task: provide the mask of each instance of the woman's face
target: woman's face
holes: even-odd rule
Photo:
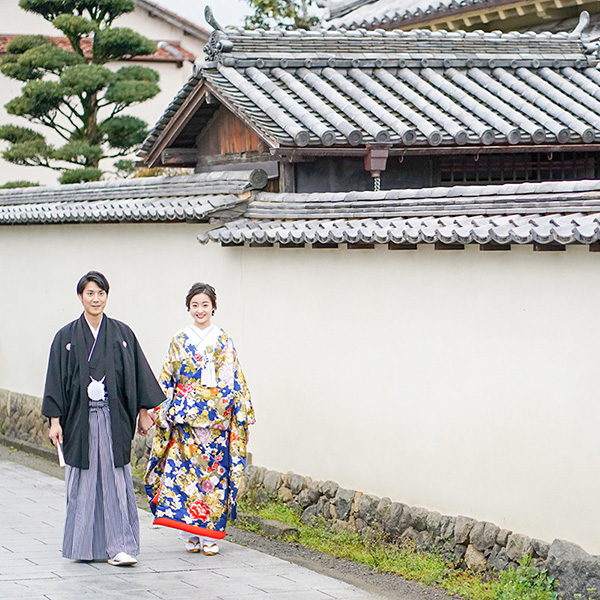
[[[208,327],[211,323],[211,319],[213,308],[210,298],[205,293],[200,293],[192,297],[189,307],[189,311],[194,321],[194,324],[201,329]]]

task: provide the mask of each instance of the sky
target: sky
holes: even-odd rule
[[[211,6],[216,19],[222,26],[233,25],[243,25],[244,17],[252,12],[249,2],[244,0],[151,0],[155,3],[211,31],[212,29],[204,19],[204,9],[207,4]]]

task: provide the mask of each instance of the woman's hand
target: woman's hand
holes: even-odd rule
[[[153,419],[148,413],[146,409],[140,409],[138,416],[138,433],[143,436],[146,436],[148,432],[155,424]]]
[[[63,440],[63,432],[62,428],[60,424],[59,418],[55,417],[51,417],[50,422],[49,437],[53,445],[57,446],[58,444],[62,444]]]

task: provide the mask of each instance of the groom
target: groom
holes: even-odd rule
[[[133,332],[127,325],[104,315],[110,285],[102,273],[90,270],[77,283],[77,294],[83,306],[83,315],[58,331],[51,346],[42,410],[42,414],[50,419],[49,436],[54,445],[62,444],[64,449],[67,510],[63,544],[63,557],[77,560],[92,560],[103,559],[116,566],[134,565],[139,551],[139,525],[130,464],[131,443],[136,427],[141,435],[146,435],[154,422],[146,411],[159,405],[165,399]]]

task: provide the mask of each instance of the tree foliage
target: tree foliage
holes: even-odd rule
[[[153,53],[156,49],[155,44],[132,29],[112,26],[117,17],[135,10],[135,0],[20,0],[20,8],[39,15],[54,25],[68,41],[68,49],[41,35],[27,35],[14,38],[7,44],[6,53],[0,63],[0,70],[5,76],[24,82],[21,95],[9,101],[5,106],[9,114],[23,117],[36,124],[45,126],[56,132],[64,141],[57,147],[50,145],[42,134],[30,128],[11,125],[0,126],[0,138],[9,143],[9,148],[2,153],[5,159],[19,165],[42,166],[61,171],[60,182],[67,183],[96,180],[103,176],[100,160],[127,156],[146,136],[147,124],[139,118],[120,114],[130,107],[154,97],[160,90],[158,73],[150,68],[134,65],[123,66],[115,71],[108,68],[107,64]],[[132,169],[128,161],[120,159],[116,168],[121,175]]]
[[[310,10],[312,6],[312,0],[247,0],[254,9],[254,14],[245,18],[245,28],[250,29],[269,29],[277,27],[288,29],[310,29],[319,23],[319,17],[310,14]]]

